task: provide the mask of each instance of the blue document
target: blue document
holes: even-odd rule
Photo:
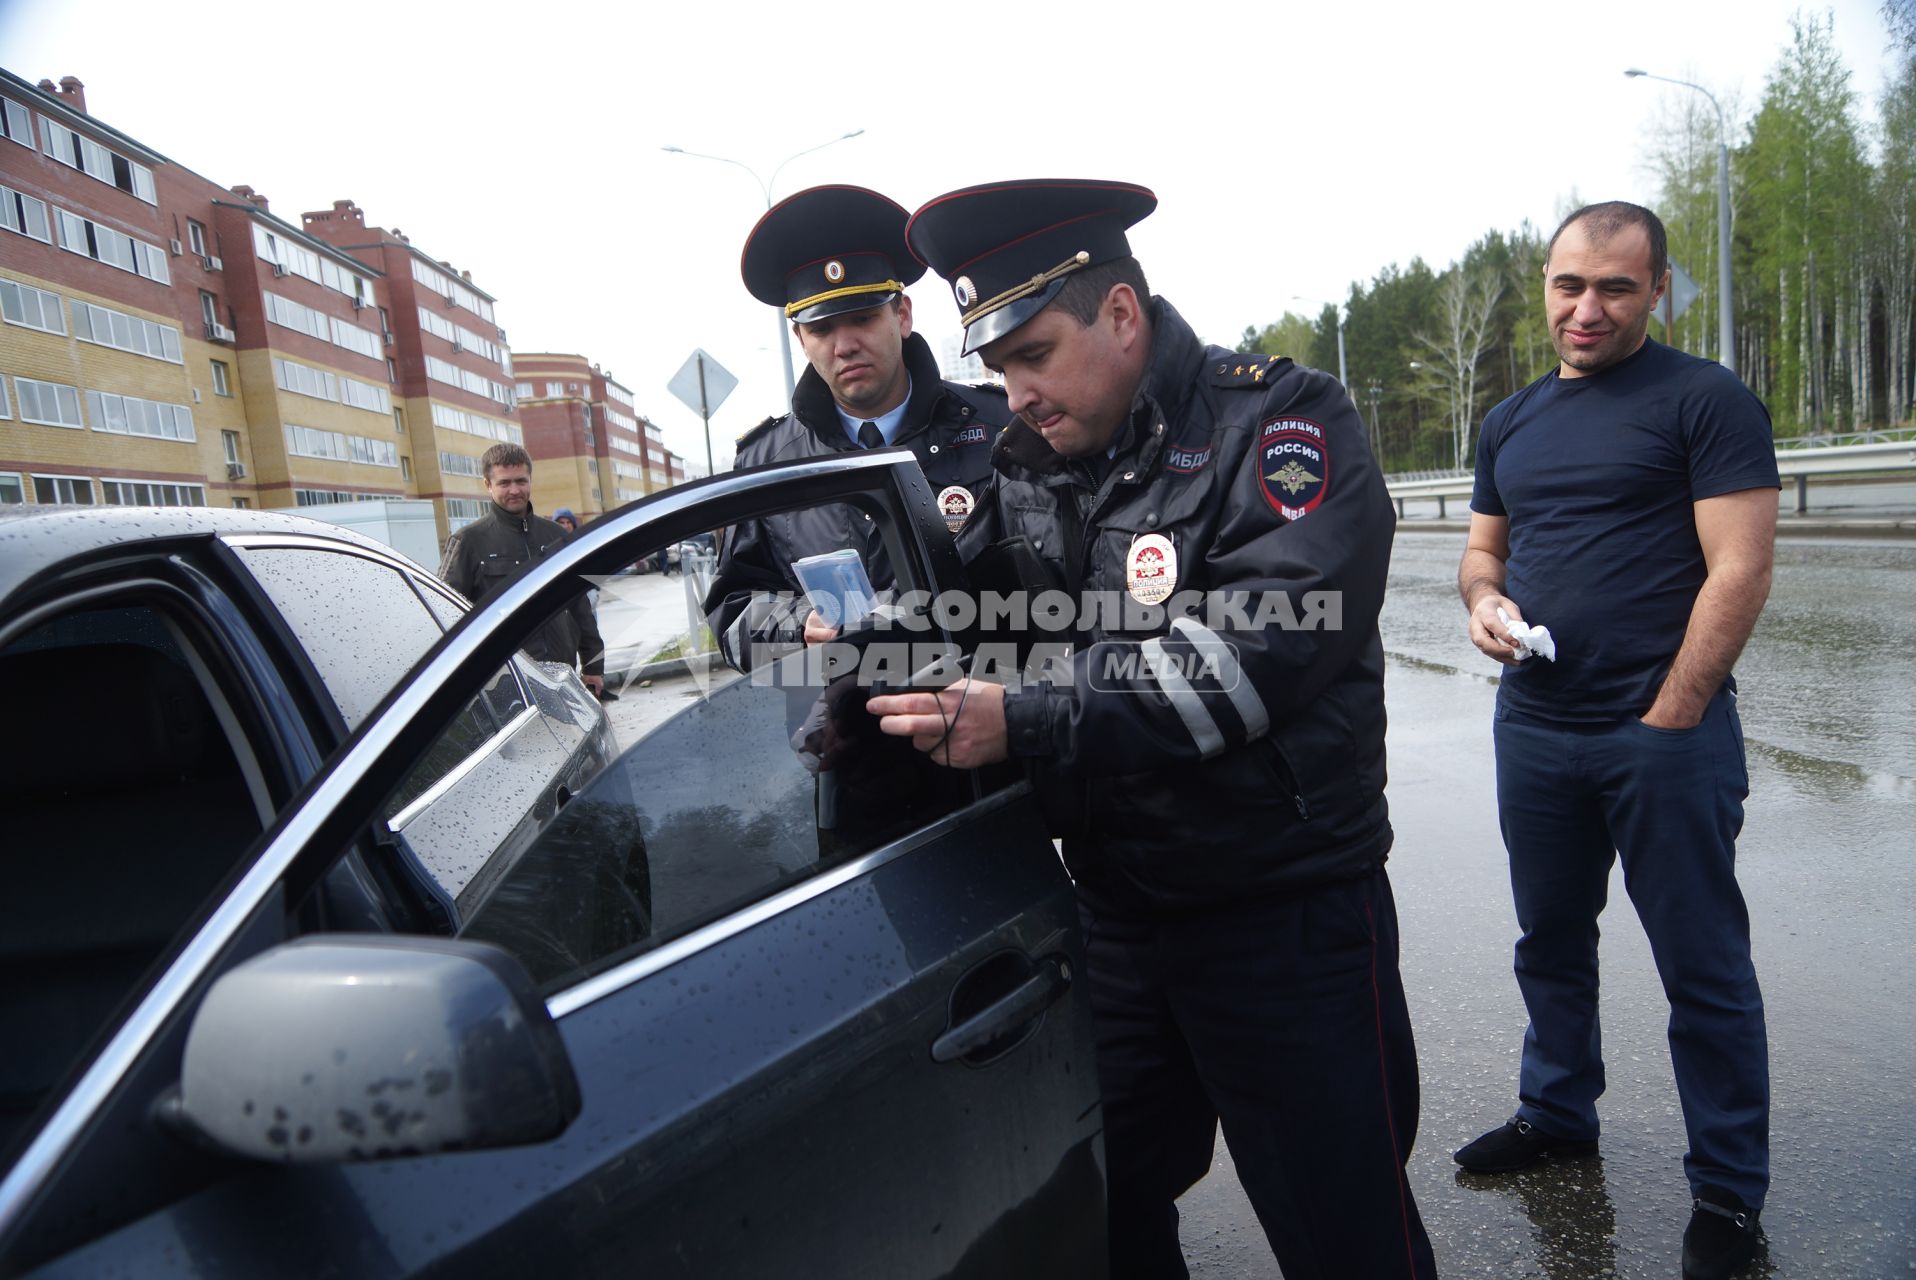
[[[792,567],[813,606],[828,625],[841,629],[866,617],[875,606],[875,593],[859,554],[853,549],[842,549],[833,552],[801,558],[792,562]]]

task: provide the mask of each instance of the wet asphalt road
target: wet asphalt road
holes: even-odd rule
[[[1773,1084],[1772,1191],[1762,1219],[1770,1242],[1752,1276],[1916,1278],[1916,666],[1916,542],[1782,541],[1771,603],[1738,670],[1752,787],[1738,860],[1767,1007]],[[1420,1051],[1423,1107],[1410,1178],[1445,1277],[1674,1277],[1690,1202],[1680,1162],[1686,1145],[1665,1039],[1667,1007],[1619,873],[1614,875],[1601,948],[1603,1037],[1607,1070],[1601,1156],[1495,1178],[1459,1174],[1449,1152],[1512,1114],[1524,1011],[1509,968],[1516,928],[1495,812],[1490,729],[1496,667],[1469,648],[1453,584],[1462,535],[1400,532],[1383,627],[1389,664],[1391,803],[1398,842],[1390,864],[1402,923],[1403,969]],[[1217,1168],[1182,1200],[1184,1246],[1194,1276],[1256,1280],[1280,1275],[1219,1143]]]

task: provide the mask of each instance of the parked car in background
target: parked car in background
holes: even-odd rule
[[[1026,781],[1014,771],[943,771],[874,729],[853,688],[809,689],[702,667],[643,691],[662,700],[619,753],[577,679],[514,656],[521,641],[597,576],[745,516],[846,501],[872,514],[900,589],[935,593],[963,582],[950,536],[909,456],[850,454],[681,485],[599,520],[469,615],[429,576],[363,540],[283,516],[209,511],[16,511],[0,519],[0,670],[20,712],[4,769],[9,893],[0,896],[0,1091],[8,1126],[0,1178],[0,1275],[334,1275],[991,1276],[1101,1274],[1104,1264],[1102,1133],[1075,903]],[[836,735],[826,748],[796,733],[825,707]],[[820,817],[821,770],[834,775],[837,814]]]

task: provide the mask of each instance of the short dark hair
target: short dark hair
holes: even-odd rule
[[[494,467],[509,466],[525,466],[530,474],[532,467],[532,460],[522,445],[509,442],[501,442],[490,447],[482,457],[482,475],[489,482]]]
[[[1075,272],[1065,278],[1063,287],[1048,305],[1059,309],[1070,315],[1083,327],[1087,327],[1095,320],[1106,297],[1114,285],[1127,284],[1137,296],[1141,308],[1148,310],[1151,299],[1148,285],[1141,267],[1135,257],[1126,256]]]
[[[1630,226],[1642,227],[1649,241],[1652,288],[1663,278],[1668,266],[1667,237],[1664,225],[1655,213],[1640,205],[1622,201],[1611,201],[1583,206],[1566,217],[1551,238],[1546,251],[1546,265],[1558,239],[1572,225],[1579,222],[1588,222],[1587,234],[1594,242],[1606,242]]]

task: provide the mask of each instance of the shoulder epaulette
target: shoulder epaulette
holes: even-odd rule
[[[1210,368],[1209,379],[1212,385],[1224,387],[1245,387],[1262,386],[1275,378],[1284,367],[1292,363],[1289,357],[1271,356],[1255,353],[1247,355],[1239,353],[1226,360],[1221,359]]]
[[[774,415],[768,417],[758,424],[736,438],[736,443],[741,447],[759,436],[782,419],[784,415]]]

